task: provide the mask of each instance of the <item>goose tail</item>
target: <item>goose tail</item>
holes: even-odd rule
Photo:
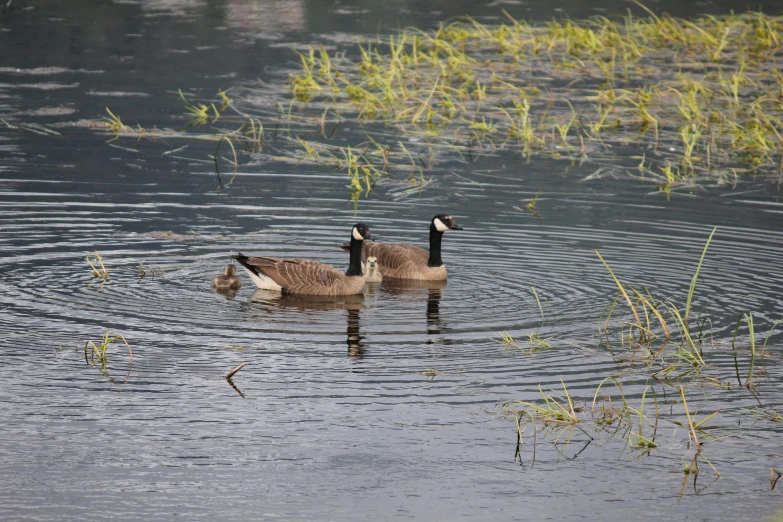
[[[282,287],[271,278],[263,273],[259,268],[249,263],[250,258],[238,251],[238,254],[230,257],[234,259],[244,268],[248,275],[255,284],[257,288],[264,290],[278,291],[282,291]]]

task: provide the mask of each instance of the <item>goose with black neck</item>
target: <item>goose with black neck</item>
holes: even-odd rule
[[[249,257],[240,253],[232,257],[239,262],[259,289],[277,291],[287,294],[333,296],[361,294],[364,290],[365,282],[362,267],[362,246],[365,239],[373,239],[368,227],[361,222],[352,227],[351,238],[348,248],[350,252],[349,268],[343,272],[329,265],[309,260],[300,259],[263,257]]]
[[[383,278],[406,280],[437,281],[447,279],[447,271],[442,259],[441,245],[444,232],[455,230],[462,230],[451,215],[443,214],[437,214],[431,221],[429,229],[429,251],[412,244],[401,244],[381,243],[366,241],[363,246],[363,257],[366,259],[372,256],[377,258],[378,267]],[[350,251],[352,245],[346,242],[341,248]]]

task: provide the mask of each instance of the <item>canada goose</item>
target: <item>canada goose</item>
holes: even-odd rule
[[[353,226],[349,248],[350,258],[348,270],[343,273],[329,265],[313,261],[300,259],[283,259],[268,257],[249,257],[239,253],[233,257],[241,264],[259,289],[280,291],[287,294],[338,296],[362,293],[365,285],[362,269],[361,255],[363,240],[373,238],[367,225],[360,223]]]
[[[236,274],[236,270],[234,264],[227,264],[223,275],[218,275],[213,278],[212,282],[212,286],[217,289],[237,289],[241,287],[241,280]]]
[[[393,244],[370,242],[364,244],[363,255],[377,257],[380,272],[383,278],[433,281],[447,279],[447,271],[441,257],[441,241],[444,232],[448,230],[462,230],[451,216],[444,214],[438,214],[431,221],[429,238],[430,248],[429,252],[422,248],[411,244]],[[346,250],[350,250],[352,246],[346,243],[341,246]]]
[[[365,281],[372,283],[380,283],[383,278],[379,268],[377,257],[373,256],[369,256],[366,260],[365,268],[364,273]]]

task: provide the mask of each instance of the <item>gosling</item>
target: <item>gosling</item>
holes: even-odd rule
[[[236,270],[234,264],[227,264],[223,275],[216,275],[212,281],[212,286],[217,289],[237,289],[241,287],[241,280],[236,274]]]
[[[380,283],[383,278],[379,268],[377,257],[373,256],[366,257],[365,272],[364,276],[366,282],[373,283]]]

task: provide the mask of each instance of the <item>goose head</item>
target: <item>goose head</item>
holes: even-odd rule
[[[353,240],[360,241],[369,240],[373,240],[374,238],[370,232],[369,227],[365,224],[361,223],[357,223],[352,230],[352,236]]]
[[[438,214],[433,218],[432,222],[431,227],[438,231],[442,233],[449,230],[463,230],[462,227],[457,225],[455,220],[449,215],[445,214]]]

